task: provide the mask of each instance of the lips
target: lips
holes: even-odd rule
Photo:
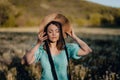
[[[58,38],[56,37],[51,37],[54,38]]]

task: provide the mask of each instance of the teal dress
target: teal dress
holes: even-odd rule
[[[41,80],[54,80],[52,75],[51,68],[49,61],[48,56],[46,52],[43,48],[43,45],[41,45],[35,53],[34,57],[35,55],[35,62],[39,62],[40,61],[42,68],[42,73]],[[58,80],[68,80],[67,73],[67,66],[68,64],[66,55],[65,50],[63,50],[57,55],[52,55],[53,60],[55,67],[55,69],[57,74]],[[67,47],[69,59],[70,58],[78,59],[82,56],[78,56],[78,51],[80,48],[77,44],[71,43],[67,43],[66,45]]]

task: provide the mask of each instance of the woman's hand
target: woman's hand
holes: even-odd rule
[[[68,33],[65,34],[69,35],[71,38],[75,39],[77,37],[73,29],[72,30],[72,31]]]
[[[74,39],[81,47],[81,48],[78,53],[78,55],[82,55],[80,56],[85,55],[89,53],[92,52],[92,49],[82,40],[78,37],[77,36],[74,32],[72,28],[72,31],[69,33],[67,33],[70,37]]]
[[[39,32],[38,35],[38,43],[42,43],[44,41],[48,39],[47,35],[45,36],[43,36],[47,33],[43,32]]]

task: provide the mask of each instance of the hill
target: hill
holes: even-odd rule
[[[98,4],[97,4],[90,2],[82,0],[1,0],[0,2],[1,2],[0,4],[3,4],[0,6],[0,10],[3,12],[0,12],[1,22],[0,26],[37,26],[39,25],[41,20],[44,16],[54,12],[59,12],[63,14],[69,18],[71,22],[77,25],[78,26],[82,26],[89,27],[87,26],[101,27],[99,26],[107,27],[105,26],[113,27],[117,26],[118,28],[120,25],[120,9],[116,8],[109,7]],[[3,16],[4,13],[5,19]]]

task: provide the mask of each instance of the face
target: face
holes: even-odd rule
[[[52,24],[50,24],[47,31],[48,37],[49,40],[54,43],[55,41],[56,43],[59,39],[60,32],[59,34],[59,29],[56,25]]]

